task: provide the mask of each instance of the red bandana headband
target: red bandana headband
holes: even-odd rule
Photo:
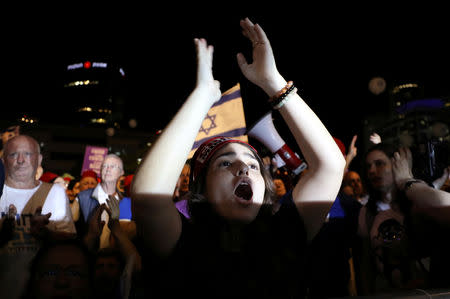
[[[215,152],[221,148],[225,145],[229,143],[239,143],[247,146],[252,149],[256,153],[257,153],[256,149],[246,142],[237,139],[233,139],[229,137],[219,136],[218,137],[214,137],[207,140],[201,144],[194,154],[191,164],[191,181],[193,182],[203,170]]]

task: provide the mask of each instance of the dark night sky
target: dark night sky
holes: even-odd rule
[[[249,58],[249,44],[240,34],[239,19],[248,16],[263,27],[272,43],[279,70],[287,80],[292,80],[300,87],[303,97],[325,123],[332,134],[341,138],[347,143],[359,129],[361,120],[371,113],[383,111],[387,106],[387,93],[375,96],[368,91],[368,81],[374,76],[385,76],[388,86],[399,80],[421,80],[428,97],[449,96],[449,77],[450,53],[448,44],[449,28],[440,14],[447,10],[438,7],[396,8],[379,3],[372,7],[362,7],[322,4],[315,8],[285,3],[276,9],[268,5],[257,10],[236,6],[221,7],[219,2],[213,7],[193,7],[168,3],[158,7],[114,7],[113,12],[100,8],[84,7],[78,11],[54,8],[44,13],[25,12],[15,9],[3,28],[2,44],[3,52],[3,101],[15,111],[22,111],[26,107],[36,114],[55,105],[60,108],[54,113],[61,113],[64,103],[57,91],[66,63],[90,56],[106,57],[122,65],[127,75],[127,114],[137,117],[142,129],[154,130],[162,128],[179,107],[195,84],[195,53],[192,41],[194,37],[204,37],[215,46],[214,63],[214,75],[221,83],[223,92],[240,81],[248,126],[266,111],[266,96],[242,77],[235,61],[235,54],[241,50]]]

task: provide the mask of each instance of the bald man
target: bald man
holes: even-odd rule
[[[7,298],[18,298],[27,278],[28,264],[39,248],[41,239],[55,237],[74,237],[76,233],[69,205],[69,201],[63,187],[57,184],[51,184],[42,182],[36,178],[36,173],[42,161],[39,144],[34,138],[26,135],[18,135],[8,140],[4,147],[4,154],[2,158],[5,170],[5,181],[2,195],[0,199],[0,269],[0,286],[2,297]]]
[[[353,171],[349,171],[344,174],[344,175],[342,187],[342,191],[347,195],[351,196],[357,199],[363,205],[367,203],[368,198],[366,194],[365,189],[362,183],[360,175],[357,172]]]

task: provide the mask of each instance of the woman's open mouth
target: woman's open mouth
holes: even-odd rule
[[[250,204],[252,201],[253,193],[252,188],[250,182],[246,180],[241,180],[243,181],[240,181],[236,188],[234,193],[239,203],[244,204]]]

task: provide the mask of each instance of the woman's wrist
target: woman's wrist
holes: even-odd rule
[[[272,78],[267,80],[261,87],[271,99],[274,96],[287,85],[287,81],[279,74]]]
[[[277,110],[281,108],[290,98],[291,93],[296,93],[297,90],[293,83],[293,81],[289,81],[279,92],[269,99],[269,102],[273,109]]]
[[[199,94],[204,95],[211,99],[212,99],[213,103],[218,100],[220,99],[221,95],[220,87],[220,83],[217,82],[219,81],[214,81],[216,82],[208,83],[206,82],[198,83],[195,87],[191,94],[191,95],[195,94]]]

